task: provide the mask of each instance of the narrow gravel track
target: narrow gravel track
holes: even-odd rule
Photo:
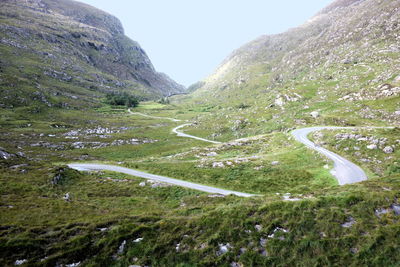
[[[252,197],[256,195],[234,191],[217,188],[194,183],[176,179],[168,177],[151,174],[144,172],[122,167],[118,166],[105,164],[85,163],[72,163],[67,165],[73,169],[81,171],[96,171],[105,170],[117,172],[135,176],[160,182],[171,184],[204,192],[225,195],[234,195],[242,197]]]

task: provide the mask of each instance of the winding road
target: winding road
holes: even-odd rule
[[[308,147],[326,156],[334,162],[334,168],[331,173],[335,176],[339,183],[339,185],[342,185],[360,182],[366,180],[367,180],[367,176],[363,170],[358,166],[346,159],[328,150],[317,145],[308,139],[307,135],[313,132],[328,129],[354,129],[354,127],[331,127],[326,126],[322,127],[314,127],[298,129],[291,132],[292,136],[298,141],[302,143]]]
[[[90,163],[73,163],[68,165],[70,168],[81,171],[96,171],[105,170],[117,172],[152,180],[165,183],[171,184],[204,192],[225,195],[234,195],[242,197],[251,197],[257,195],[250,194],[234,191],[217,188],[194,183],[176,179],[163,176],[155,175],[140,171],[122,167],[118,166],[112,165]]]
[[[194,139],[198,140],[215,144],[220,144],[221,142],[210,140],[203,138],[187,134],[180,131],[177,131],[180,129],[184,127],[192,125],[192,123],[186,123],[176,127],[171,131],[176,134],[178,135],[176,136]],[[146,117],[160,119],[164,119],[176,122],[180,122],[181,120],[173,118],[153,116],[138,112],[132,112],[131,109],[127,109],[130,114],[143,116]]]
[[[183,137],[190,138],[198,140],[215,144],[221,144],[221,142],[210,140],[206,139],[191,135],[183,133],[184,132],[177,131],[180,129],[187,126],[192,125],[191,123],[187,123],[182,125],[181,125],[173,129],[172,132],[176,133],[177,135],[178,136]]]
[[[361,127],[344,127],[323,126],[319,127],[312,127],[293,130],[291,133],[294,138],[308,147],[326,156],[334,162],[334,168],[331,172],[337,179],[340,185],[355,183],[367,180],[367,176],[363,170],[360,167],[346,159],[328,150],[317,145],[308,139],[308,134],[317,131],[328,129],[336,130],[339,129],[350,129],[363,128]],[[114,165],[90,163],[72,163],[67,165],[73,169],[81,171],[94,171],[105,170],[117,172],[135,176],[160,182],[171,184],[205,192],[224,195],[234,195],[242,197],[253,197],[258,195],[222,189],[168,177],[151,174],[144,172]],[[219,145],[220,142],[210,140],[187,134],[179,131],[182,128],[191,125],[191,123],[185,123],[174,128],[172,131],[181,137],[190,138]],[[177,119],[165,117],[158,117],[136,112],[132,112],[129,108],[128,113],[158,119],[166,119],[175,122],[182,121]],[[394,128],[392,127],[366,127],[369,128]]]

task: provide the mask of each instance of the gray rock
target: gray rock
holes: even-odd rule
[[[389,213],[390,210],[388,209],[382,208],[377,209],[375,211],[375,215],[379,217],[382,217],[380,216],[388,213]]]
[[[366,147],[371,150],[376,150],[378,148],[376,144],[371,144]]]
[[[395,215],[400,216],[400,205],[396,204],[394,204],[391,206],[395,214]]]
[[[389,154],[393,153],[394,152],[394,148],[390,146],[388,146],[384,148],[383,151],[384,153]]]
[[[226,244],[219,244],[219,250],[217,252],[217,256],[220,256],[228,252],[231,247],[232,249],[232,246],[228,243]]]
[[[213,162],[212,165],[213,168],[224,168],[225,166],[223,162]]]
[[[126,244],[126,240],[124,240],[121,244],[118,249],[117,254],[119,254],[119,255],[123,253],[125,249]]]
[[[280,164],[280,162],[278,161],[274,161],[270,163],[272,164],[270,165],[275,166]]]
[[[7,160],[15,156],[16,155],[7,152],[2,148],[0,148],[0,158],[3,159]]]
[[[27,262],[27,259],[22,259],[24,260],[16,260],[14,264],[18,266],[19,265],[21,265]]]
[[[65,194],[63,198],[65,201],[71,201],[70,193],[69,192]]]
[[[314,118],[318,118],[320,115],[318,111],[314,111],[309,114]]]
[[[349,217],[347,221],[344,223],[340,225],[344,228],[349,228],[353,226],[356,222],[353,217]]]
[[[255,228],[259,233],[262,229],[262,225],[257,225],[259,224],[255,225]]]

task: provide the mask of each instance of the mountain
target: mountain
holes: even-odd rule
[[[394,0],[381,1],[371,0],[338,0],[329,5],[304,24],[281,34],[262,36],[238,49],[225,59],[212,75],[205,79],[202,86],[186,99],[191,104],[208,104],[213,106],[234,107],[244,103],[248,108],[236,114],[250,117],[250,124],[276,125],[286,128],[304,124],[338,124],[342,125],[367,124],[372,122],[396,124],[400,123],[399,99],[400,89],[400,1]],[[312,118],[310,112],[318,112],[318,118]],[[218,110],[222,121],[227,114]]]
[[[133,41],[124,35],[124,30],[119,20],[113,16],[88,5],[70,0],[31,0],[27,1],[3,0],[1,2],[0,21],[1,85],[3,89],[0,93],[0,105],[8,107],[14,106],[24,106],[30,103],[39,102],[48,106],[80,106],[91,102],[96,103],[103,93],[125,91],[137,96],[149,99],[182,92],[186,89],[164,74],[156,72],[149,58],[137,42]]]

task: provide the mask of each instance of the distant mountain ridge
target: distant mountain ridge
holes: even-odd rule
[[[33,92],[44,96],[49,104],[59,101],[73,102],[77,99],[67,100],[81,87],[86,88],[79,93],[96,98],[98,92],[104,93],[114,91],[126,91],[148,99],[161,97],[185,91],[185,87],[177,83],[164,74],[156,71],[147,55],[137,42],[133,41],[124,35],[124,30],[120,21],[113,16],[98,9],[82,3],[70,0],[31,0],[25,1],[5,0],[0,3],[1,7],[0,16],[0,52],[2,56],[1,62],[3,86],[8,87],[16,79],[24,82],[19,94],[24,100],[13,98],[14,89],[11,93],[3,92],[5,99],[12,99],[13,106],[18,106],[31,101]],[[25,71],[15,71],[22,67],[26,69],[35,69],[37,73]],[[54,87],[63,87],[60,83],[63,83],[65,88],[54,91]],[[2,104],[7,106],[10,102]],[[33,86],[37,89],[28,88]],[[16,83],[21,85],[20,81]]]
[[[231,131],[238,137],[275,130],[283,130],[306,125],[400,125],[400,0],[339,0],[333,2],[302,25],[280,34],[262,36],[232,52],[211,75],[195,86],[190,87],[193,92],[188,96],[177,98],[176,102],[191,106],[206,105],[210,111],[214,108],[216,112],[210,112],[198,117],[199,128],[219,129],[215,136],[228,135]],[[241,122],[241,127],[236,126]]]
[[[278,87],[292,79],[298,77],[300,73],[311,75],[320,66],[324,65],[328,67],[337,64],[368,62],[372,56],[376,58],[375,64],[385,60],[386,55],[379,55],[379,42],[383,48],[387,47],[393,54],[400,51],[398,38],[400,23],[400,1],[396,0],[381,1],[363,0],[340,0],[335,1],[304,24],[299,27],[291,29],[282,34],[262,36],[236,50],[227,58],[222,63],[213,74],[206,79],[202,90],[216,92],[222,88],[230,87],[225,92],[243,87],[251,80],[258,79],[252,76],[264,76],[265,80],[263,82],[267,84],[266,88]],[[390,82],[397,73],[398,57],[393,60],[390,67],[393,71],[384,82]],[[251,70],[254,66],[258,70]]]

